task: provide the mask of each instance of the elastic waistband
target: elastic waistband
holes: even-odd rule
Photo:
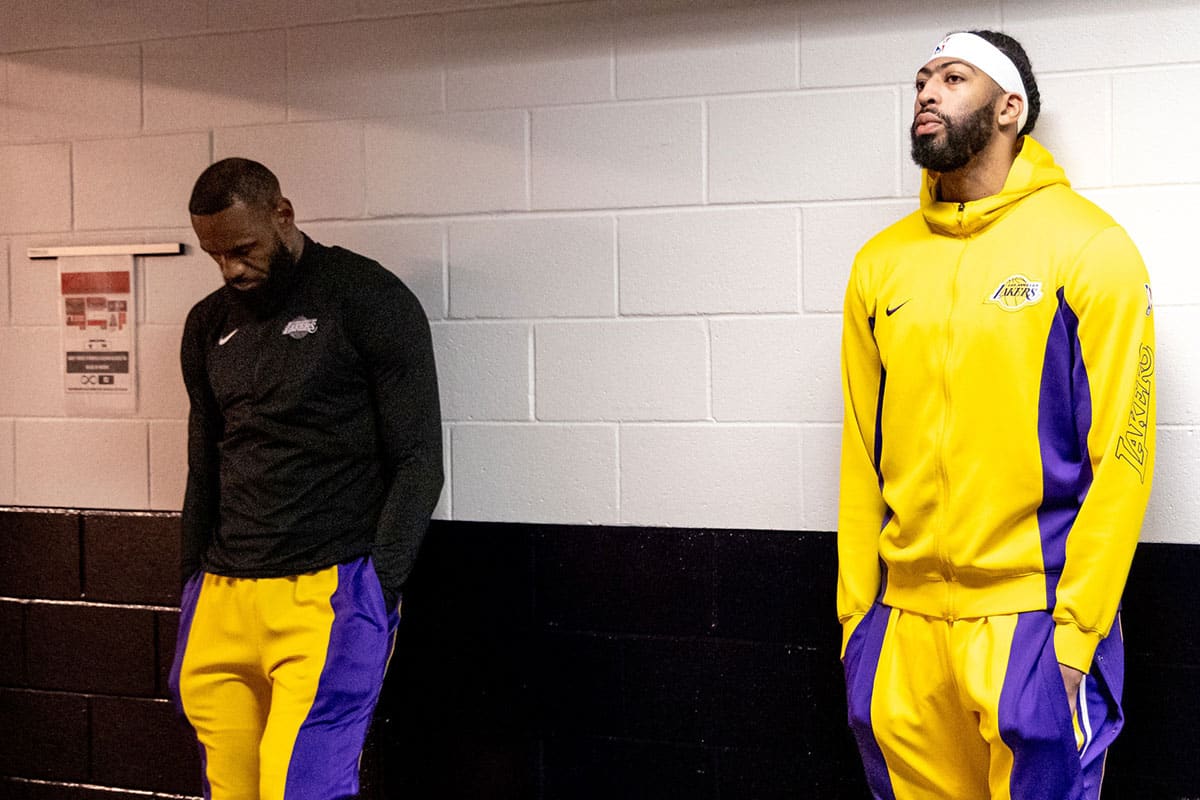
[[[950,579],[908,575],[895,570],[889,570],[883,602],[887,605],[931,617],[953,620],[1048,609],[1047,576],[1041,573],[991,579],[969,584]]]

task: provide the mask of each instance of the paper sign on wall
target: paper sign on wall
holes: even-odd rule
[[[135,312],[133,286],[134,261],[131,255],[59,257],[61,335],[63,352],[65,403],[67,414],[130,414],[136,410],[136,357]]]

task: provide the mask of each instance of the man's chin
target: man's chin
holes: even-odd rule
[[[929,171],[941,173],[952,172],[965,165],[966,161],[957,164],[959,159],[951,159],[941,148],[933,147],[935,136],[914,137],[911,152],[912,161],[918,166]]]
[[[266,283],[261,283],[247,288],[240,288],[227,283],[224,290],[227,297],[238,306],[258,314],[271,312],[275,297],[275,293],[270,285]]]

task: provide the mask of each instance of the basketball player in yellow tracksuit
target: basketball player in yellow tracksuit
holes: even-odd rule
[[[1154,448],[1154,334],[1149,282],[1142,260],[1126,233],[1104,212],[1072,191],[1053,157],[1030,136],[1040,103],[1029,61],[1019,44],[1000,33],[981,31],[948,35],[917,74],[912,156],[924,169],[920,209],[872,238],[856,256],[845,299],[843,346],[844,420],[838,538],[838,601],[850,718],[874,797],[890,800],[1096,800],[1107,749],[1121,727],[1122,651],[1118,607],[1151,486]]]

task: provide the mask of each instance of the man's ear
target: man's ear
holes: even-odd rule
[[[290,200],[285,197],[280,197],[276,203],[273,212],[273,219],[279,232],[284,235],[294,229],[295,225],[295,212]]]
[[[1025,100],[1018,94],[1014,92],[1008,92],[1003,95],[1003,100],[997,120],[1000,126],[1015,125],[1019,122],[1021,114],[1025,107]]]

